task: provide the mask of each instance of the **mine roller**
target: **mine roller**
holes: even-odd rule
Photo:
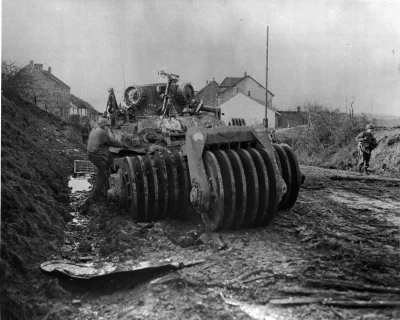
[[[187,217],[188,212],[199,212],[208,230],[249,228],[268,225],[274,219],[278,209],[289,209],[295,204],[302,181],[302,177],[296,157],[291,148],[285,144],[271,144],[266,128],[254,128],[243,125],[244,121],[235,121],[227,125],[222,121],[220,108],[208,106],[195,99],[192,84],[185,82],[179,82],[179,76],[161,71],[160,75],[168,79],[166,83],[159,83],[140,86],[136,85],[129,86],[124,93],[124,103],[118,106],[113,89],[110,89],[107,104],[107,113],[112,125],[110,134],[116,139],[128,145],[130,148],[110,148],[114,164],[109,180],[108,200],[127,210],[135,222],[150,222],[168,217],[177,219]],[[195,210],[187,210],[191,204]]]

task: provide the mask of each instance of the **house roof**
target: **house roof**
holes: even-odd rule
[[[52,81],[60,85],[67,87],[69,89],[71,88],[66,84],[51,73],[49,71],[41,70],[42,73],[48,78]]]
[[[215,83],[218,87],[218,83],[214,80],[212,81],[211,81],[207,84],[201,89],[199,91],[195,92],[195,95],[199,94],[205,89],[213,83]]]
[[[43,65],[41,64],[35,64],[33,68],[31,68],[33,67],[29,64],[24,67],[20,70],[32,70],[34,67],[35,71],[36,71],[40,72],[51,81],[55,83],[70,89],[70,87],[50,72],[42,69]]]
[[[253,101],[253,105],[256,104],[263,106],[265,109],[265,104],[262,100],[262,104],[261,102],[256,100],[257,99],[252,99],[252,98],[241,93],[237,93],[237,94],[229,99],[219,106],[219,107],[223,108],[221,107],[225,105],[229,106],[231,104],[236,102],[237,101],[238,101],[240,105],[243,101],[247,101],[246,99]],[[276,114],[280,115],[280,113],[273,108],[269,107],[267,108],[272,111]]]
[[[243,80],[249,78],[251,79],[264,89],[266,88],[263,86],[253,78],[251,76],[247,75],[244,77],[226,77],[220,85],[220,87],[233,87]],[[269,90],[268,89],[269,95],[270,93],[273,97],[275,95]],[[226,90],[226,88],[223,89]],[[222,90],[221,92],[223,92]]]
[[[237,83],[245,77],[226,77],[222,82],[220,85],[221,86],[232,87]]]

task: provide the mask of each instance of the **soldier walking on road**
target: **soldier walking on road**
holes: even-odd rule
[[[109,147],[122,147],[129,148],[127,144],[117,141],[108,134],[106,128],[111,126],[110,121],[104,118],[101,118],[98,123],[98,127],[94,128],[90,133],[87,146],[88,158],[97,168],[96,179],[90,196],[81,207],[81,213],[86,213],[88,210],[91,203],[97,201],[100,197],[108,176],[108,168],[112,166],[112,157],[109,150]]]
[[[373,135],[372,136],[372,131],[374,128],[372,124],[366,124],[366,131],[362,132],[355,138],[358,143],[358,148],[359,162],[357,166],[358,171],[361,172],[364,168],[364,173],[368,175],[369,161],[370,163],[371,153],[377,146],[377,142]]]

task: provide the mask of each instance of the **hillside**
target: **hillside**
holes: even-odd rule
[[[305,146],[305,141],[307,141],[308,130],[307,126],[299,126],[297,127],[282,129],[276,131],[276,135],[279,141],[293,146],[301,164],[319,166],[327,168],[332,168],[346,170],[355,170],[358,161],[357,150],[357,144],[354,137],[348,137],[348,142],[338,148],[335,148],[326,153],[311,153]],[[370,167],[375,173],[387,176],[400,177],[400,127],[377,127],[373,133],[379,143],[377,148],[373,152],[371,158]],[[298,138],[303,136],[303,140]]]
[[[43,317],[58,297],[64,293],[58,289],[57,282],[45,279],[37,267],[40,263],[58,254],[57,244],[62,238],[64,226],[71,218],[68,208],[69,200],[68,177],[73,169],[73,159],[82,158],[84,147],[79,140],[70,140],[60,119],[40,109],[32,104],[21,101],[11,102],[2,96],[1,105],[1,252],[1,264],[0,271],[2,306],[2,319],[31,319]]]

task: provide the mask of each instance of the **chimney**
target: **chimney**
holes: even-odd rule
[[[206,86],[208,84],[208,80],[206,80]]]
[[[51,73],[51,67],[48,67],[48,73]]]
[[[301,107],[299,106],[297,106],[297,112],[300,112],[301,111]]]
[[[34,65],[34,61],[32,60],[30,60],[30,66],[32,69]]]
[[[213,76],[213,80],[215,83],[215,78]]]
[[[247,72],[245,70],[244,75],[244,77],[247,77]]]

